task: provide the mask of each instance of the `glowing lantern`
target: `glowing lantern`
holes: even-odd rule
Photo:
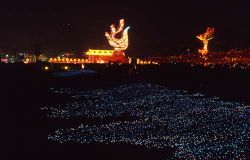
[[[201,34],[197,36],[196,37],[200,40],[201,40],[204,46],[203,45],[203,49],[200,49],[197,51],[203,55],[206,55],[208,52],[208,45],[209,39],[210,41],[213,37],[213,35],[215,31],[215,29],[213,28],[208,27],[205,33]]]
[[[121,19],[119,22],[119,27],[118,25],[117,29],[113,23],[110,27],[111,32],[110,33],[106,32],[105,33],[106,38],[108,39],[109,43],[113,48],[114,46],[114,49],[119,51],[126,50],[128,46],[128,29],[131,27],[126,27],[123,31],[124,25],[124,19]],[[116,39],[116,35],[121,32],[122,32],[122,37],[118,39],[117,37]]]

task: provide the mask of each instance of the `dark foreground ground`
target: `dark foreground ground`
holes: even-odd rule
[[[47,138],[48,134],[53,127],[53,122],[46,118],[45,113],[41,112],[41,107],[47,104],[56,103],[56,101],[68,101],[60,97],[54,97],[49,90],[50,87],[75,87],[80,89],[104,87],[127,83],[139,82],[162,84],[174,89],[182,89],[194,92],[200,92],[212,96],[218,96],[231,101],[242,101],[246,103],[250,103],[249,85],[250,79],[250,70],[230,69],[222,68],[208,69],[201,67],[188,67],[184,65],[139,66],[137,71],[130,70],[130,66],[101,66],[95,67],[91,65],[90,69],[98,70],[101,74],[84,77],[64,78],[53,78],[49,72],[42,72],[39,65],[24,65],[20,64],[12,65],[0,64],[1,86],[1,136],[3,140],[2,146],[3,159],[84,159],[167,159],[174,152],[169,148],[162,150],[151,150],[141,147],[125,144],[115,144],[111,145],[97,144],[61,144],[48,142]]]

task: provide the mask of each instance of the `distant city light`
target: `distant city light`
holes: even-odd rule
[[[29,58],[26,58],[24,61],[25,64],[28,64],[30,60]]]

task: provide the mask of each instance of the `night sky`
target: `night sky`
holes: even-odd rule
[[[37,0],[15,0],[0,3],[0,16],[1,20],[0,31],[0,49],[5,51],[22,52],[33,52],[39,49],[43,52],[49,54],[55,54],[61,52],[72,52],[79,55],[90,48],[95,49],[112,49],[109,45],[104,35],[104,31],[109,31],[109,26],[113,23],[117,24],[120,18],[125,18],[125,26],[130,25],[129,36],[130,44],[126,53],[130,56],[138,56],[175,54],[186,53],[187,48],[194,52],[202,45],[196,37],[196,35],[204,32],[209,25],[216,28],[215,38],[211,42],[210,49],[215,51],[226,50],[233,48],[250,48],[250,4],[249,0],[222,1],[216,0],[209,0],[205,1],[201,0],[176,0],[172,2],[166,1],[161,1],[141,2],[121,0],[101,2],[94,0],[88,2],[83,0],[80,2],[69,1]]]

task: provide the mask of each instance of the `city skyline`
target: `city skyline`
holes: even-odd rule
[[[35,52],[37,49],[47,53],[62,52],[69,52],[82,53],[90,48],[105,49],[111,49],[103,33],[109,29],[109,25],[118,19],[124,18],[131,27],[130,32],[130,45],[127,51],[127,55],[145,56],[158,54],[165,55],[169,53],[184,53],[188,48],[191,52],[195,52],[203,45],[194,37],[203,31],[206,27],[211,26],[216,28],[215,37],[210,46],[212,50],[216,51],[227,50],[233,48],[249,48],[250,44],[250,32],[249,28],[250,24],[248,20],[250,16],[247,6],[249,6],[247,1],[237,1],[218,2],[214,0],[207,2],[207,4],[194,0],[187,2],[181,2],[167,3],[159,2],[139,4],[126,1],[126,3],[116,2],[99,2],[95,1],[89,2],[49,2],[48,0],[37,2],[27,0],[22,2],[16,1],[12,2],[4,2],[0,8],[0,12],[2,21],[0,28],[0,33],[1,37],[0,44],[0,49],[30,52]]]

